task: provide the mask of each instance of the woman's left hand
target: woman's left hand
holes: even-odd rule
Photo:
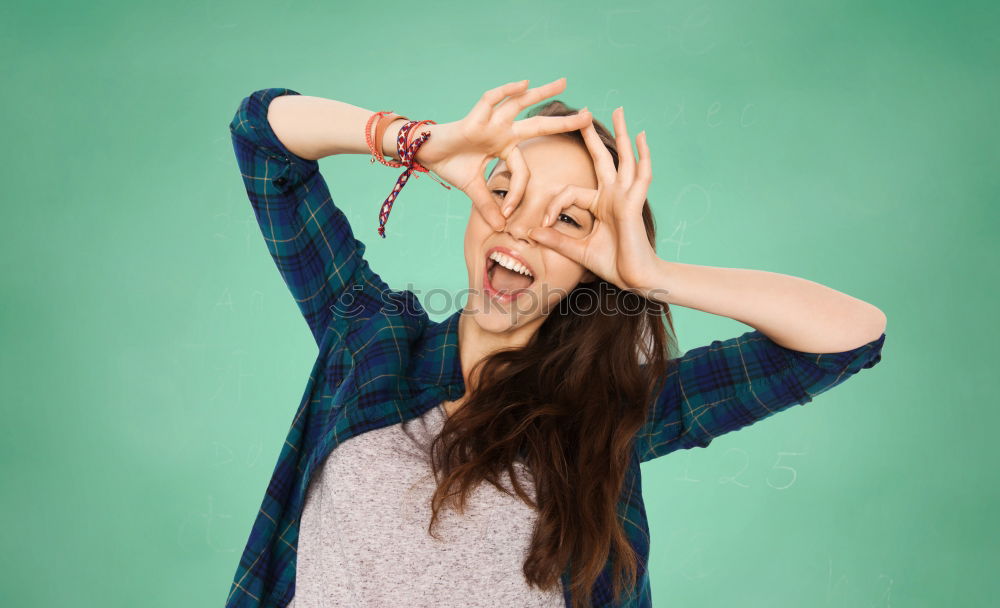
[[[652,176],[650,156],[644,130],[636,139],[640,159],[637,168],[625,122],[623,109],[619,108],[612,114],[619,164],[616,172],[613,159],[592,124],[588,124],[581,131],[594,163],[598,181],[597,191],[568,184],[548,205],[542,227],[531,228],[527,236],[579,263],[600,277],[623,289],[642,293],[650,290],[660,261],[648,239],[641,213]],[[550,227],[565,207],[574,205],[590,211],[595,218],[591,231],[586,237],[573,237]]]

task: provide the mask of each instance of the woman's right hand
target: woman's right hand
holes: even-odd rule
[[[566,79],[562,78],[539,87],[527,89],[528,81],[513,82],[486,91],[468,114],[459,121],[421,126],[420,131],[431,131],[431,136],[418,150],[415,160],[447,182],[466,193],[485,220],[498,231],[504,230],[506,219],[520,200],[527,186],[528,170],[517,146],[520,141],[538,136],[579,130],[592,123],[592,115],[586,110],[571,116],[537,116],[515,121],[515,117],[524,109],[542,100],[560,93],[565,89]],[[485,168],[493,158],[503,159],[512,173],[509,191],[504,200],[503,213],[487,186],[484,176]]]

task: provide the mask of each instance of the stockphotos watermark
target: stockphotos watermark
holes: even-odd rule
[[[517,296],[516,302],[500,302],[487,295],[476,300],[483,305],[482,311],[472,305],[466,312],[475,314],[481,312],[487,314],[497,310],[512,317],[512,321],[519,317],[539,315],[545,316],[557,309],[566,314],[587,315],[591,314],[612,315],[645,314],[647,299],[658,301],[670,294],[668,290],[655,288],[640,295],[632,291],[614,290],[621,296],[611,297],[613,290],[605,281],[598,281],[596,289],[579,289],[569,298],[570,291],[543,285],[540,292],[531,290]],[[376,311],[391,315],[404,314],[419,314],[421,310],[431,314],[449,314],[464,306],[470,296],[483,291],[469,288],[453,291],[441,288],[433,288],[424,293],[410,283],[405,290],[366,291],[364,285],[354,284],[339,297],[330,308],[335,316],[346,318],[369,315]]]

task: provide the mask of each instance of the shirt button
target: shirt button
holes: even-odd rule
[[[282,176],[283,177],[278,177],[273,180],[274,185],[281,187],[285,186],[287,182],[286,178]]]

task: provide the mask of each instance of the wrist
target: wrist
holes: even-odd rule
[[[665,304],[674,304],[673,295],[671,288],[674,286],[676,266],[671,262],[658,257],[653,262],[653,269],[649,276],[649,285],[640,288],[641,293],[647,298]]]
[[[397,138],[400,130],[406,123],[407,119],[397,119],[387,126],[383,139],[383,154],[387,159],[391,158],[393,161],[400,162],[400,157],[397,148]],[[421,124],[417,130],[412,128],[408,134],[408,141],[412,143],[422,133],[426,131],[432,134],[418,149],[414,159],[420,164],[426,167],[427,152],[426,150],[434,141],[433,136],[441,125],[429,123]]]
[[[383,156],[394,161],[399,162],[400,158],[397,147],[397,140],[400,129],[409,121],[407,119],[399,118],[388,125],[383,136],[382,149]],[[433,133],[435,124],[425,123],[415,130],[412,127],[408,135],[408,141],[412,143],[422,132],[427,131]],[[415,159],[418,163],[423,155],[422,153],[423,147],[430,143],[430,137],[425,144],[418,149]]]
[[[436,148],[436,140],[434,140],[434,135],[437,131],[438,124],[425,123],[415,130],[411,129],[409,139],[411,142],[418,138],[425,131],[431,133],[427,140],[419,147],[415,155],[414,160],[422,166],[427,167],[427,150],[434,142]]]

